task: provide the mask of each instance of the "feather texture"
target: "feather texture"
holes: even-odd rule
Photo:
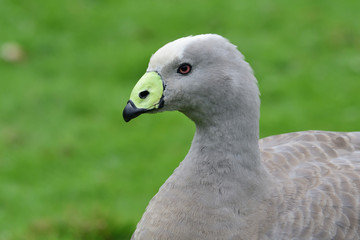
[[[261,156],[266,168],[276,181],[278,191],[274,197],[277,201],[275,226],[269,236],[273,239],[288,239],[292,238],[305,239],[360,239],[359,233],[360,179],[360,132],[349,133],[316,131],[306,131],[267,137],[259,141]]]

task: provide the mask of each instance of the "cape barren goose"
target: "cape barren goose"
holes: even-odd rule
[[[242,239],[246,240],[259,239],[287,240],[292,239],[360,239],[359,219],[360,209],[360,132],[345,133],[339,132],[310,131],[291,133],[259,139],[259,89],[251,68],[237,48],[222,37],[213,33],[182,38],[167,44],[161,48],[151,57],[147,71],[135,86],[123,113],[124,121],[129,121],[143,113],[176,110],[182,112],[196,124],[196,130],[189,153],[150,202],[132,237],[135,240],[149,240]]]

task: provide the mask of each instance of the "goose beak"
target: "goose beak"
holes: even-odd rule
[[[123,111],[123,117],[125,122],[129,122],[131,119],[135,118],[143,113],[145,113],[163,107],[164,103],[163,96],[164,89],[164,85],[160,75],[156,72],[147,72],[142,76],[133,89],[130,96],[130,99],[125,107]]]

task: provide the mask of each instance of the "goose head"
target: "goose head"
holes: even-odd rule
[[[126,122],[144,113],[152,113],[176,110],[185,114],[197,124],[212,121],[222,121],[234,114],[246,115],[248,119],[258,121],[259,115],[259,93],[256,80],[251,68],[237,48],[226,39],[216,34],[202,34],[204,35],[191,36],[178,39],[165,45],[152,55],[146,72],[133,89],[128,102],[123,112],[123,117]]]

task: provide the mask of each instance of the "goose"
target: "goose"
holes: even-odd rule
[[[194,239],[239,240],[272,239],[277,240],[302,239],[360,239],[360,132],[347,132],[308,131],[289,133],[259,139],[259,93],[257,81],[250,66],[235,46],[222,36],[214,34],[203,34],[178,39],[163,46],[152,55],[146,72],[135,85],[123,112],[123,117],[126,122],[144,113],[153,113],[176,110],[184,114],[195,123],[196,128],[190,149],[185,158],[161,187],[148,205],[132,236],[131,240],[177,240]]]

